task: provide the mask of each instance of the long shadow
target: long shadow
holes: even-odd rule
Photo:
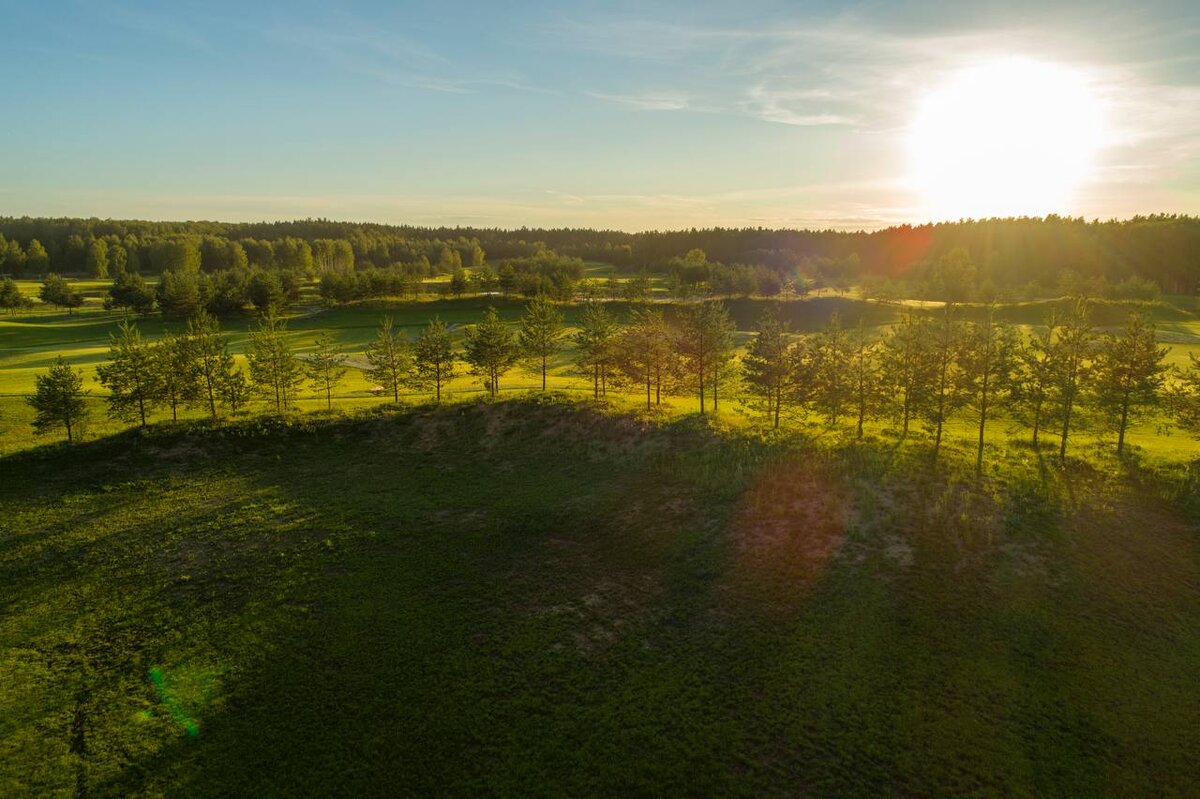
[[[813,456],[822,465],[913,483],[913,502],[888,510],[879,526],[856,534],[782,613],[763,613],[752,586],[730,583],[731,523],[748,491],[777,468],[780,449],[803,464],[807,452],[720,435],[693,418],[659,428],[549,399],[418,410],[351,421],[240,428],[156,439],[119,471],[132,484],[98,513],[127,514],[142,480],[161,481],[167,494],[208,479],[218,488],[219,525],[202,506],[182,513],[166,552],[190,552],[198,542],[255,542],[216,557],[155,565],[151,585],[85,637],[92,659],[64,652],[68,671],[87,671],[91,694],[81,702],[68,675],[57,678],[61,748],[71,745],[70,709],[84,707],[85,783],[92,794],[162,793],[210,795],[681,794],[1094,793],[1113,746],[1072,687],[1074,647],[1082,634],[1046,611],[1044,602],[1071,599],[1073,592],[1011,578],[1022,594],[998,602],[991,565],[961,567],[953,539],[957,508],[928,509],[944,475],[908,473],[883,444],[868,445],[860,464]],[[103,496],[105,448],[99,444],[74,468],[57,455],[8,463],[47,505],[85,484]],[[109,573],[136,577],[137,540],[154,537],[161,525],[154,519],[114,539],[113,557],[94,561]],[[915,563],[888,554],[892,525],[911,538]],[[784,474],[767,500],[805,499]],[[148,715],[138,727],[118,712],[138,703]],[[45,594],[27,580],[22,595]]]

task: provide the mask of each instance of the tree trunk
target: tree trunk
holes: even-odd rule
[[[977,475],[981,475],[985,436],[985,428],[987,415],[988,401],[989,377],[989,371],[985,371],[981,394],[980,415],[978,434],[977,460],[976,467]]]
[[[1064,419],[1061,434],[1059,456],[1060,462],[1065,463],[1065,458],[1070,427],[1070,423],[1073,407],[1073,397],[1069,396],[1065,405],[1064,412]]]
[[[865,392],[860,388],[857,422],[856,427],[856,436],[857,440],[862,440],[864,433],[864,427],[866,408]]]
[[[948,360],[944,357],[941,364],[939,380],[939,390],[938,401],[937,422],[935,438],[934,460],[936,463],[940,450],[940,443],[942,439],[944,420],[946,388],[946,376],[948,364]]]
[[[542,357],[542,392],[545,393],[547,386],[547,358],[544,354]]]
[[[1128,424],[1129,402],[1128,392],[1126,392],[1123,398],[1121,412],[1118,435],[1117,453],[1119,458],[1123,453],[1123,447],[1126,429]]]
[[[213,419],[217,419],[217,414],[215,404],[215,400],[211,368],[211,367],[205,371],[206,377],[206,385],[210,407],[210,412]]]

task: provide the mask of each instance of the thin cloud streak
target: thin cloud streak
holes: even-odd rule
[[[283,26],[270,29],[264,34],[267,39],[296,49],[316,54],[332,67],[393,86],[453,94],[473,94],[490,87],[503,88],[532,93],[557,94],[556,90],[540,87],[498,69],[487,74],[467,69],[454,60],[399,32],[387,30],[343,14],[339,20],[328,27]]]

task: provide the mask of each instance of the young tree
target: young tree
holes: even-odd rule
[[[706,413],[706,389],[709,381],[719,374],[721,366],[729,360],[732,347],[732,325],[724,305],[717,301],[707,301],[686,307],[681,315],[680,327],[677,338],[677,348],[689,374],[695,381],[698,391],[701,416]],[[716,410],[716,400],[714,396],[714,410]]]
[[[279,275],[275,272],[263,271],[258,271],[251,278],[247,287],[247,297],[261,315],[277,311],[286,304],[285,292]]]
[[[262,318],[258,328],[250,333],[251,350],[248,356],[251,381],[269,400],[273,399],[277,413],[282,413],[293,404],[298,389],[303,380],[303,370],[286,336],[284,324],[272,313]]]
[[[513,333],[500,319],[494,307],[488,307],[482,321],[466,330],[464,345],[465,360],[472,366],[472,373],[485,378],[485,386],[493,399],[499,391],[499,379],[515,364],[519,357],[519,350]]]
[[[1051,378],[1054,391],[1055,408],[1061,425],[1059,456],[1060,462],[1065,462],[1069,436],[1075,416],[1076,405],[1088,375],[1088,361],[1094,355],[1095,332],[1090,319],[1090,307],[1085,299],[1075,299],[1059,330],[1059,337],[1054,347],[1054,357]]]
[[[225,405],[231,414],[236,414],[249,403],[251,396],[251,385],[242,369],[234,367],[220,384],[218,397]]]
[[[193,362],[193,370],[198,389],[191,399],[201,398],[208,408],[213,419],[217,418],[218,403],[224,393],[224,385],[234,371],[234,357],[229,353],[227,340],[221,333],[218,320],[205,311],[201,311],[188,322],[186,347]]]
[[[58,307],[67,309],[69,313],[83,304],[83,297],[67,281],[58,274],[50,273],[45,278],[39,290],[39,297],[44,302]]]
[[[995,405],[1011,396],[1016,386],[1017,378],[1017,337],[1015,329],[1011,325],[995,321],[995,304],[988,304],[984,319],[980,322],[968,324],[964,332],[960,361],[959,377],[962,396],[974,405],[978,413],[976,465],[976,473],[981,475],[986,431],[989,413]]]
[[[784,396],[790,394],[790,383],[793,373],[791,366],[794,345],[789,339],[787,325],[779,320],[772,306],[768,306],[759,319],[757,332],[742,360],[747,388],[752,395],[761,400],[774,429],[779,429]]]
[[[649,295],[651,291],[652,285],[651,279],[644,269],[635,276],[627,281],[622,288],[622,293],[625,299],[635,302],[645,300]]]
[[[460,266],[454,269],[451,279],[448,285],[448,290],[451,295],[457,297],[461,296],[466,293],[469,287],[469,281],[464,270]]]
[[[419,334],[414,347],[414,384],[421,387],[432,385],[435,390],[435,401],[440,404],[443,385],[454,377],[455,369],[455,358],[450,331],[446,324],[435,316]]]
[[[1194,354],[1190,354],[1190,366],[1186,369],[1174,367],[1172,371],[1175,379],[1167,394],[1168,407],[1176,422],[1185,429],[1200,437],[1200,359]]]
[[[83,389],[82,371],[71,368],[60,354],[46,374],[35,376],[36,392],[27,398],[27,403],[33,408],[35,415],[32,424],[38,436],[60,427],[65,428],[68,442],[72,442],[81,422],[85,420],[89,412],[85,398],[88,392]]]
[[[710,304],[710,323],[714,332],[714,343],[712,377],[712,408],[715,415],[718,411],[722,385],[729,391],[736,391],[738,381],[740,377],[738,363],[735,359],[734,340],[735,326],[724,304],[719,302]]]
[[[161,398],[153,346],[145,342],[136,326],[123,321],[119,328],[119,335],[111,337],[109,362],[98,366],[96,371],[100,383],[111,392],[106,399],[109,417],[124,421],[138,421],[141,427],[146,427],[148,415],[159,402]]]
[[[190,271],[173,272],[169,270],[161,273],[156,292],[156,299],[162,311],[165,315],[183,318],[190,318],[196,315],[203,307],[198,273]]]
[[[929,355],[927,343],[929,322],[907,313],[897,325],[893,325],[883,339],[881,363],[883,383],[898,399],[902,420],[901,439],[907,436],[911,419],[924,405],[932,394],[936,376],[935,364]]]
[[[341,382],[347,371],[345,364],[347,359],[341,348],[328,333],[316,338],[314,351],[309,357],[305,365],[305,370],[314,389],[319,393],[325,393],[327,400],[327,410],[331,408],[332,391]]]
[[[957,374],[959,353],[963,343],[963,329],[961,323],[957,320],[953,303],[947,302],[938,316],[925,330],[929,335],[926,350],[930,359],[934,376],[933,390],[928,403],[921,407],[922,414],[935,431],[935,439],[933,457],[936,462],[939,455],[945,422],[950,412],[961,405],[966,398],[958,389],[961,384]]]
[[[0,308],[6,309],[11,313],[15,313],[19,309],[28,307],[33,304],[28,298],[24,296],[16,282],[10,277],[5,277],[0,282]]]
[[[674,353],[671,342],[671,332],[660,310],[649,307],[640,307],[633,310],[630,322],[619,335],[616,350],[617,367],[624,376],[636,384],[644,385],[647,411],[654,405],[660,405],[664,382],[674,371]]]
[[[141,276],[135,272],[119,271],[108,293],[112,306],[120,308],[129,308],[140,315],[146,315],[153,311],[156,300],[155,293]]]
[[[193,355],[192,339],[187,336],[178,336],[167,334],[153,346],[152,355],[155,380],[161,402],[170,408],[173,422],[178,420],[178,410],[182,405],[194,403],[201,395],[201,391],[195,359]]]
[[[1121,334],[1109,334],[1104,337],[1097,351],[1093,367],[1092,387],[1096,405],[1118,432],[1117,455],[1123,455],[1125,437],[1130,421],[1144,409],[1156,404],[1166,368],[1163,362],[1169,348],[1156,346],[1154,324],[1141,312],[1132,312]]]
[[[385,390],[393,394],[394,403],[399,403],[399,389],[409,378],[413,370],[413,354],[405,337],[394,325],[392,317],[388,316],[382,318],[375,340],[367,347],[365,356],[370,368],[366,371],[367,378],[383,386]]]
[[[525,316],[521,318],[518,336],[518,343],[524,356],[539,362],[542,382],[542,391],[546,392],[547,382],[547,360],[562,349],[561,340],[564,334],[562,315],[544,294],[539,294],[529,303]]]
[[[607,379],[615,364],[618,327],[615,321],[601,303],[591,302],[586,306],[582,315],[580,328],[575,335],[578,365],[585,373],[592,373],[594,400],[606,393]]]
[[[848,335],[842,328],[838,314],[833,313],[826,327],[804,341],[804,359],[810,402],[814,408],[825,416],[830,426],[836,426],[845,408],[853,400],[853,387],[847,367],[850,361],[852,344]]]
[[[877,347],[868,341],[861,318],[850,345],[849,376],[853,404],[856,417],[856,439],[861,440],[864,434],[864,424],[869,417],[875,414],[884,402],[878,357]]]
[[[1028,340],[1019,345],[1016,355],[1015,381],[1012,405],[1017,416],[1029,424],[1032,430],[1032,443],[1036,449],[1039,444],[1039,436],[1053,388],[1053,376],[1056,354],[1056,345],[1059,325],[1057,315],[1051,311],[1043,330],[1034,332]]]

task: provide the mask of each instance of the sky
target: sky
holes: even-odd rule
[[[913,130],[930,97],[975,65],[1020,58],[1066,70],[1083,82],[1102,123],[1085,173],[1066,195],[1029,197],[1028,210],[1105,219],[1143,213],[1200,213],[1200,4],[1193,2],[756,2],[285,2],[0,1],[6,44],[0,51],[0,214],[243,221],[315,217],[403,224],[514,227],[572,226],[642,230],[722,225],[862,229],[954,216],[956,208],[933,208],[914,179]],[[998,121],[1004,134],[1064,126],[1039,114]],[[977,105],[955,103],[968,123],[982,113]]]

